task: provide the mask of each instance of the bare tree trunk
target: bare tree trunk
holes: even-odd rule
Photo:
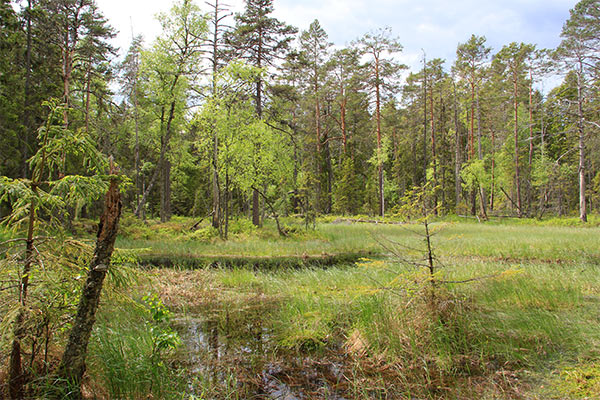
[[[456,99],[456,85],[453,78],[453,101],[454,115],[455,137],[455,198],[455,202],[456,208],[460,203],[462,191],[461,188],[461,181],[460,174],[462,161],[461,160],[461,141],[458,118],[458,111]]]
[[[170,220],[172,215],[171,200],[171,181],[170,177],[171,167],[171,163],[169,160],[165,160],[165,213],[165,217],[166,221],[165,222]]]
[[[427,179],[427,168],[428,164],[427,155],[427,118],[427,79],[426,56],[424,52],[423,57],[423,183],[426,183]]]
[[[105,208],[99,223],[96,246],[87,277],[80,299],[77,312],[59,368],[57,381],[60,385],[65,386],[73,393],[70,397],[81,398],[80,387],[82,378],[86,368],[85,363],[89,341],[100,299],[103,282],[109,267],[118,229],[118,224],[121,213],[121,202],[119,188],[117,179],[112,179],[105,198]],[[111,165],[111,174],[118,173]]]
[[[229,175],[228,170],[226,170],[225,175],[225,180],[224,197],[225,195],[224,204],[224,237],[226,241],[228,238],[229,216],[229,200],[230,196],[229,187]]]
[[[259,226],[260,224],[260,209],[259,194],[257,190],[253,188],[252,199],[252,217],[253,217],[252,221],[255,226]]]
[[[520,219],[523,215],[522,211],[521,190],[520,177],[518,143],[518,93],[517,76],[513,76],[514,94],[513,92],[514,120],[514,144],[515,148],[514,151],[515,173],[516,195],[516,201],[518,216]]]
[[[379,60],[376,58],[375,67],[375,76],[376,82],[375,86],[376,92],[376,127],[377,133],[378,173],[379,202],[379,215],[383,218],[385,213],[384,190],[384,179],[382,157],[381,153],[382,149],[381,120],[381,114],[380,110],[381,104],[380,69]]]
[[[494,130],[491,130],[491,182],[490,205],[490,210],[494,209],[495,187],[495,135]]]
[[[88,67],[86,73],[86,80],[85,103],[85,125],[86,133],[89,133],[89,114],[90,108],[91,86],[91,75],[92,61],[90,56]]]
[[[530,178],[528,182],[527,189],[527,206],[528,214],[531,214],[530,211],[532,207],[533,190],[531,182],[532,171],[533,155],[534,146],[533,145],[533,75],[531,67],[529,73],[530,80],[529,85],[529,138],[529,151],[528,158],[529,176]]]
[[[583,222],[587,222],[586,186],[585,169],[585,144],[583,106],[582,83],[583,66],[580,61],[579,68],[579,72],[577,75],[578,109],[578,124],[579,140],[578,144],[579,152],[579,165],[578,169],[579,177],[579,197],[580,219]]]
[[[217,96],[217,76],[219,65],[219,34],[222,33],[222,21],[229,15],[226,8],[222,8],[219,4],[219,0],[215,0],[213,4],[207,3],[212,9],[212,22],[213,26],[211,46],[212,50],[210,61],[212,65],[212,96]],[[220,226],[222,217],[221,203],[222,201],[218,170],[218,133],[213,126],[213,152],[212,167],[213,171],[212,182],[212,226],[218,229],[222,235],[222,230]]]
[[[478,147],[478,159],[483,160],[482,138],[481,121],[481,111],[479,97],[479,90],[477,90],[476,104],[477,110],[477,125]],[[485,188],[479,184],[480,208],[480,212],[483,219],[487,220],[486,199],[487,197],[485,192]]]
[[[471,82],[471,110],[470,121],[469,144],[469,160],[474,159],[474,135],[475,101],[475,86],[474,82]]]
[[[431,138],[431,146],[433,173],[434,186],[433,197],[434,207],[433,211],[436,216],[438,215],[438,207],[437,209],[438,201],[438,187],[437,170],[436,147],[435,125],[434,120],[434,103],[433,84],[431,85],[430,102],[430,116]]]
[[[135,53],[135,75],[133,85],[134,109],[135,131],[135,168],[136,172],[135,176],[136,194],[136,210],[140,203],[140,156],[139,131],[139,113],[138,106],[139,108],[138,97],[137,85],[138,67],[138,53]]]

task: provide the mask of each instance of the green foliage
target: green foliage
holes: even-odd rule
[[[486,189],[490,188],[491,180],[491,176],[489,170],[485,167],[486,163],[486,159],[476,159],[464,164],[461,171],[462,185],[463,189],[467,191],[473,190],[477,190],[480,186]]]
[[[210,242],[219,237],[219,231],[215,228],[211,226],[207,226],[196,230],[188,235],[188,238],[195,241],[206,242]]]
[[[101,383],[111,398],[136,399],[149,396],[161,398],[180,398],[180,394],[183,389],[183,383],[167,360],[171,350],[179,344],[179,337],[164,325],[170,316],[160,301],[152,296],[148,296],[149,305],[146,307],[130,300],[121,301],[107,306],[101,313],[95,327],[90,345],[89,368],[91,375]]]
[[[106,176],[98,175],[106,166],[106,159],[99,152],[90,137],[82,129],[75,133],[64,128],[61,121],[63,109],[55,100],[44,103],[49,109],[47,121],[38,131],[39,150],[29,161],[33,176],[32,180],[20,179],[12,179],[4,176],[0,177],[0,202],[8,202],[12,208],[12,213],[2,222],[16,231],[25,229],[25,225],[28,221],[30,207],[34,207],[37,213],[43,213],[50,217],[50,223],[57,222],[54,217],[59,214],[67,212],[69,206],[74,207],[77,203],[90,204],[100,197],[107,187]],[[88,173],[95,173],[91,176],[73,175],[64,175],[65,160],[67,156],[79,159]],[[60,172],[62,176],[58,179],[51,179]]]
[[[356,171],[356,167],[354,161],[351,157],[345,157],[342,162],[340,174],[341,174],[337,181],[333,197],[334,201],[333,206],[333,211],[342,214],[355,214],[359,211],[362,187]]]
[[[150,329],[152,340],[152,345],[153,349],[152,353],[152,357],[159,366],[162,362],[163,352],[174,349],[181,344],[178,334],[169,327],[168,324],[171,318],[171,313],[164,305],[159,297],[155,294],[148,294],[141,299],[148,305],[154,325]]]

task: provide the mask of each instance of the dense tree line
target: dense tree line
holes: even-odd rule
[[[474,35],[457,45],[455,61],[450,66],[444,59],[423,57],[422,68],[400,79],[407,67],[395,61],[403,46],[388,28],[371,31],[344,48],[334,47],[317,19],[302,32],[273,17],[273,0],[247,0],[244,12],[235,15],[217,0],[202,9],[189,0],[178,1],[169,14],[161,15],[162,32],[152,44],[136,36],[123,60],[119,60],[110,42],[115,33],[92,0],[2,0],[0,7],[0,174],[10,178],[30,176],[27,160],[37,151],[36,130],[48,117],[42,101],[57,98],[64,109],[61,122],[65,129],[84,132],[104,154],[113,156],[132,183],[124,199],[125,208],[142,218],[158,215],[165,222],[174,214],[212,216],[212,224],[226,238],[228,220],[233,215],[247,215],[258,225],[265,215],[300,214],[308,218],[321,213],[383,215],[395,212],[405,191],[431,181],[438,212],[479,215],[538,216],[578,212],[582,221],[599,206],[600,188],[598,90],[598,58],[600,47],[600,1],[583,0],[576,5],[562,31],[558,49],[540,49],[529,43],[510,43],[497,50],[487,46],[485,37]],[[57,178],[82,171],[76,155],[64,155],[56,169]],[[83,203],[66,210],[65,221],[93,211]],[[538,88],[556,75],[563,81],[547,93]],[[10,211],[11,201],[3,202],[2,213]]]

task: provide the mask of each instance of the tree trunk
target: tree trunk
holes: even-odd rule
[[[385,213],[384,192],[384,182],[382,158],[382,153],[381,120],[380,105],[381,107],[380,81],[379,60],[376,58],[375,65],[375,76],[376,84],[375,82],[376,98],[376,119],[377,141],[377,154],[378,178],[379,200],[379,215],[383,218]]]
[[[162,169],[161,167],[165,161],[168,147],[171,135],[171,127],[173,119],[174,119],[175,107],[176,106],[175,101],[171,101],[169,114],[166,126],[166,132],[164,136],[161,141],[161,151],[159,156],[159,160],[156,168],[151,178],[135,211],[135,215],[139,217],[141,211],[147,200],[147,198],[154,185],[155,185],[161,173]],[[172,86],[172,90],[173,90],[177,82],[177,76]]]
[[[490,210],[494,210],[495,183],[495,135],[494,130],[491,130],[491,182],[490,205]]]
[[[579,178],[579,197],[580,219],[583,222],[587,222],[586,186],[585,171],[585,161],[584,124],[583,107],[582,84],[581,80],[583,72],[583,67],[581,61],[579,67],[579,72],[577,76],[578,108],[578,122],[579,140],[578,144],[579,152],[579,164],[578,168]]]
[[[257,192],[258,192],[263,199],[266,205],[268,206],[272,213],[275,220],[279,235],[283,237],[287,237],[287,234],[280,224],[279,217],[278,213],[275,210],[272,203],[269,200],[264,193],[256,188],[253,189]]]
[[[85,130],[89,135],[89,114],[90,108],[91,86],[91,75],[92,61],[90,56],[88,67],[86,73],[86,81],[85,86],[86,84],[85,97]]]
[[[513,95],[514,117],[514,144],[515,148],[514,151],[515,173],[516,195],[516,200],[518,216],[520,219],[523,215],[522,211],[521,192],[520,175],[519,164],[518,141],[518,93],[517,78],[515,75],[513,78],[514,91]]]
[[[469,152],[468,159],[471,160],[474,158],[474,120],[475,114],[474,116],[475,110],[475,86],[474,82],[471,82],[471,111],[470,120],[469,143]]]
[[[459,127],[458,116],[458,111],[456,99],[456,85],[453,79],[453,101],[454,115],[455,137],[455,201],[455,205],[457,208],[460,203],[462,191],[461,188],[461,179],[460,175],[461,167],[461,139]]]
[[[479,99],[479,90],[477,90],[476,106],[477,108],[477,124],[478,146],[478,159],[483,160],[482,138],[481,123],[481,111]],[[479,185],[480,207],[480,212],[483,219],[487,220],[486,199],[487,197],[483,186]]]
[[[252,198],[252,221],[255,226],[259,226],[260,224],[260,209],[259,194],[257,190],[258,189],[253,189]]]
[[[434,120],[434,105],[433,84],[431,85],[430,102],[430,116],[431,138],[431,148],[432,160],[433,174],[434,186],[433,197],[434,207],[433,211],[436,216],[438,215],[438,207],[437,209],[438,201],[438,185],[437,170],[436,147],[435,125]]]
[[[27,8],[25,12],[26,20],[26,31],[27,39],[25,59],[25,72],[24,95],[23,121],[24,131],[21,145],[22,167],[22,174],[23,178],[27,178],[28,171],[29,147],[29,139],[30,133],[33,129],[31,122],[30,98],[31,94],[31,55],[32,43],[31,20],[31,0],[28,0],[27,4]]]
[[[427,155],[427,132],[428,128],[427,119],[427,80],[426,57],[424,53],[423,60],[423,183],[426,183],[427,179],[427,168],[428,164]]]
[[[254,226],[260,226],[260,208],[259,193],[254,188],[252,198],[252,221]],[[258,118],[262,120],[262,78],[258,77],[256,84],[256,111]],[[258,34],[259,38],[257,60],[257,67],[260,68],[262,67],[263,55],[263,32],[259,29]]]
[[[45,131],[46,133],[43,145],[42,156],[42,160],[39,169],[32,172],[31,188],[35,195],[31,200],[29,212],[25,259],[20,281],[19,290],[19,310],[15,319],[13,330],[13,339],[9,364],[9,392],[10,398],[14,400],[23,398],[23,393],[25,381],[25,377],[22,370],[21,359],[21,342],[25,336],[25,328],[24,323],[29,282],[29,277],[33,261],[34,247],[34,230],[37,217],[36,210],[36,200],[38,191],[38,187],[44,174],[44,170],[47,156],[46,150],[48,135],[52,121],[48,118]]]
[[[112,179],[105,200],[105,209],[99,224],[96,246],[89,270],[86,282],[81,295],[76,316],[69,337],[58,371],[58,377],[57,382],[72,393],[70,397],[81,398],[80,387],[82,378],[85,371],[85,362],[89,340],[95,320],[95,316],[98,309],[103,282],[109,267],[116,237],[121,210],[121,203],[118,183],[117,179]],[[117,172],[111,167],[111,174]]]

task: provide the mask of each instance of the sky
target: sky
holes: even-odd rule
[[[387,26],[391,27],[394,35],[398,37],[404,48],[403,52],[398,58],[414,71],[418,70],[425,50],[428,59],[437,58],[446,59],[448,68],[454,60],[457,45],[467,40],[473,34],[486,37],[488,45],[496,52],[504,45],[514,41],[532,43],[541,48],[555,48],[559,43],[562,26],[569,17],[569,11],[578,2],[573,0],[353,0],[274,0],[274,17],[305,31],[314,19],[318,19],[335,46],[344,46],[368,32]],[[133,33],[143,35],[147,44],[160,33],[160,26],[155,18],[156,14],[169,11],[173,0],[96,0],[99,8],[119,34],[114,43],[124,52],[128,47]],[[233,12],[242,12],[244,5],[244,0],[224,0]],[[203,0],[196,1],[203,9],[208,10]]]

